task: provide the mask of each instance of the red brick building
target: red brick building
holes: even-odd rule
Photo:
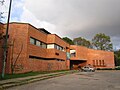
[[[10,23],[9,35],[8,42],[8,50],[6,64],[6,73],[11,73],[12,68],[10,67],[14,67],[14,72],[17,73],[22,73],[32,71],[42,71],[61,70],[70,69],[70,67],[73,68],[77,67],[79,65],[83,66],[84,65],[89,64],[93,65],[97,67],[104,68],[114,68],[114,53],[105,51],[89,49],[85,47],[70,45],[61,39],[58,35],[54,34],[52,34],[44,29],[42,28],[36,28],[33,26],[29,24],[25,23]],[[0,42],[0,73],[2,68],[3,48],[2,50],[3,43],[3,39],[1,39]],[[71,53],[71,58],[67,58],[66,52],[69,56],[69,53]],[[2,29],[1,33],[3,32],[5,35],[5,29]],[[5,27],[4,28],[7,26],[2,24],[0,25]]]
[[[71,53],[70,64],[71,68],[77,68],[78,65],[82,66],[86,65],[90,65],[89,64],[97,68],[114,68],[115,64],[114,63],[114,53],[112,52],[99,50],[89,49],[85,47],[73,45],[71,45],[70,48],[71,49],[70,52]]]

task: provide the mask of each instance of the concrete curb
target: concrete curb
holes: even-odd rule
[[[74,73],[79,72],[75,70],[72,71],[67,71],[63,72],[53,73],[43,75],[36,77],[31,77],[26,79],[14,81],[9,81],[1,83],[0,84],[0,90],[4,90],[4,89],[16,86],[18,86],[30,83],[38,81],[47,79],[61,76]]]

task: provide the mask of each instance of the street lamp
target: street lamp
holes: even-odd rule
[[[8,14],[8,18],[7,23],[6,32],[4,44],[3,49],[4,49],[3,56],[3,60],[2,73],[2,79],[4,79],[5,71],[6,61],[7,57],[6,57],[8,45],[8,32],[9,28],[10,14],[11,10],[12,0],[10,0],[9,10]]]

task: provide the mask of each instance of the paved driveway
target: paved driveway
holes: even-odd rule
[[[45,80],[37,82],[24,85],[12,88],[7,89],[10,90],[120,90],[120,71],[99,71],[95,72],[81,72],[73,74],[71,74],[63,76],[58,77]]]

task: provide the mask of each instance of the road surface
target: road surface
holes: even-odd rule
[[[82,72],[66,75],[58,77],[53,78],[40,81],[33,83],[28,84],[20,86],[17,86],[12,88],[6,89],[8,90],[120,90],[120,71],[97,71],[95,72]]]

